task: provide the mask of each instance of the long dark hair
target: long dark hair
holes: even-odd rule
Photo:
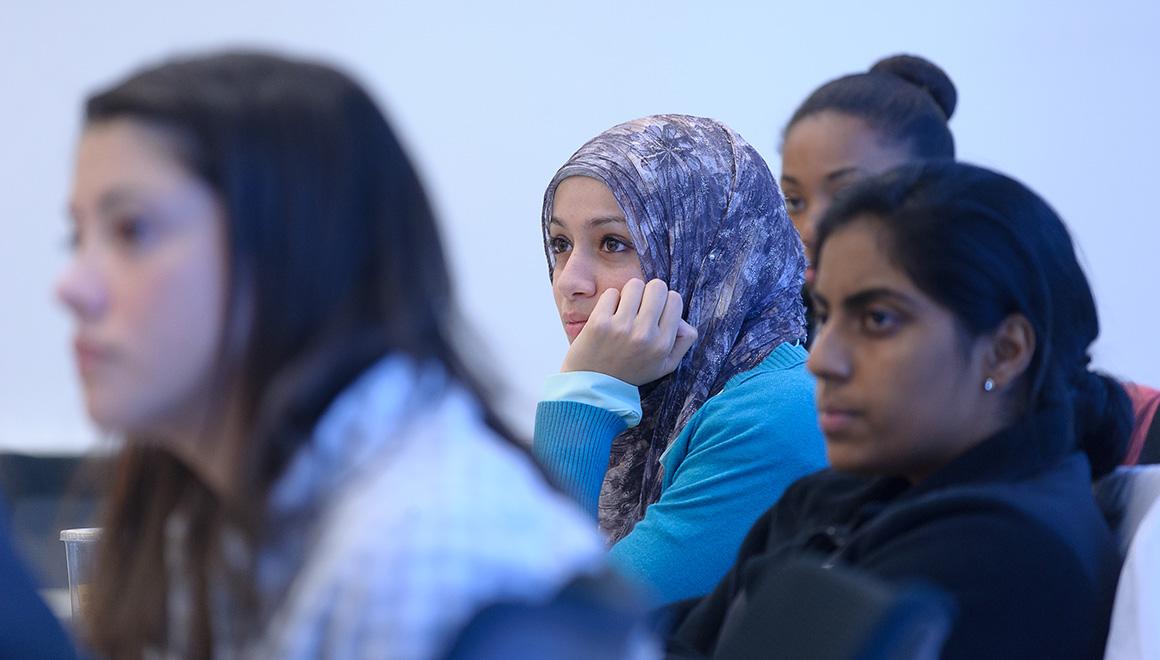
[[[488,423],[503,437],[512,439],[486,404],[485,392],[468,371],[447,333],[452,321],[451,284],[433,214],[416,172],[378,107],[364,89],[347,76],[327,66],[265,54],[231,53],[171,61],[139,72],[88,99],[85,118],[89,125],[126,118],[160,128],[173,138],[174,155],[217,193],[225,211],[230,288],[226,329],[245,327],[239,346],[224,346],[219,366],[230,412],[238,417],[238,437],[229,439],[237,491],[224,495],[213,491],[189,468],[162,447],[128,439],[113,475],[88,631],[94,649],[111,657],[139,657],[146,647],[166,645],[166,621],[165,526],[177,513],[186,523],[188,578],[193,604],[190,653],[209,656],[213,647],[207,600],[209,574],[223,565],[218,554],[221,531],[228,526],[260,530],[263,497],[297,449],[309,441],[314,425],[336,395],[358,375],[385,354],[406,355],[418,362],[435,362],[483,401]]]
[[[1090,286],[1078,262],[1069,232],[1053,209],[1036,194],[1012,178],[978,167],[944,161],[906,165],[882,175],[864,180],[841,193],[818,225],[817,253],[820,260],[827,239],[841,227],[857,221],[877,222],[887,237],[884,244],[892,259],[918,287],[954,315],[966,337],[976,338],[994,330],[1009,315],[1019,313],[1028,319],[1036,335],[1035,351],[1025,375],[1024,401],[1018,402],[1023,415],[1052,408],[1067,411],[1075,434],[1058,440],[1080,448],[1088,455],[1094,478],[1110,472],[1122,459],[1132,425],[1132,411],[1125,391],[1116,380],[1089,369],[1089,348],[1100,332],[1097,313]]]
[[[906,145],[915,160],[955,159],[955,145],[948,124],[957,104],[957,92],[951,80],[943,70],[926,59],[912,55],[895,55],[876,62],[867,72],[848,75],[829,81],[810,94],[795,111],[785,129],[786,134],[802,119],[824,111],[834,111],[862,119],[881,136],[893,143]]]

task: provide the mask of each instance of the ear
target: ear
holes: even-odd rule
[[[1036,346],[1035,332],[1030,322],[1021,314],[1012,314],[1005,318],[991,335],[984,357],[984,377],[993,380],[997,390],[1002,390],[1018,380],[1026,371],[1035,352]]]

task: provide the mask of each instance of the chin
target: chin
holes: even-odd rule
[[[90,420],[103,431],[121,435],[131,435],[142,431],[142,425],[137,414],[122,402],[94,396],[87,398],[86,407]]]
[[[826,449],[827,462],[832,469],[845,473],[868,476],[879,473],[878,466],[872,461],[860,455],[849,446],[845,446],[831,442],[827,438]]]

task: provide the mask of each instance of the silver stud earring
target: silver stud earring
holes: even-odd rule
[[[989,377],[984,380],[983,386],[983,390],[986,392],[990,392],[994,390],[995,384],[994,380]]]

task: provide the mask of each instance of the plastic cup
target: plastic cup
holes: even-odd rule
[[[63,529],[60,533],[60,539],[65,545],[72,618],[76,620],[81,619],[88,606],[90,595],[89,591],[96,546],[100,536],[100,528]]]

